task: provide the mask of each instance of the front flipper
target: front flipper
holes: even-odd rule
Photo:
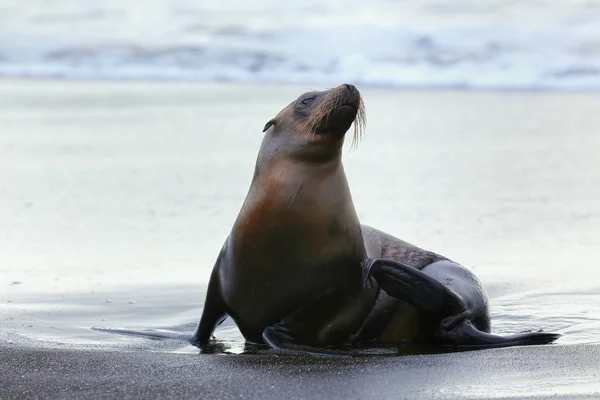
[[[222,323],[227,318],[226,309],[220,293],[217,278],[216,279],[217,274],[213,271],[209,283],[205,302],[201,319],[190,341],[192,345],[199,347],[202,349],[208,344],[213,333],[216,327]]]
[[[336,316],[337,311],[336,302],[346,302],[349,297],[344,297],[345,290],[341,292],[335,291],[326,294],[290,312],[278,321],[266,327],[262,333],[262,339],[276,354],[289,355],[305,355],[316,357],[352,357],[349,353],[341,348],[347,341],[349,334],[340,336],[333,334],[334,331],[329,331],[325,328],[326,335],[322,336],[324,327],[331,328],[332,316]]]
[[[363,263],[363,282],[365,287],[370,287],[372,277],[376,280],[380,287],[390,295],[406,302],[440,320],[438,332],[433,332],[437,342],[443,345],[457,346],[464,349],[514,346],[519,345],[548,344],[559,338],[561,334],[541,332],[528,332],[507,336],[500,336],[482,331],[472,324],[472,318],[477,310],[470,310],[461,296],[436,279],[413,267],[390,259],[366,259]]]
[[[282,322],[263,329],[262,337],[265,343],[273,350],[278,353],[286,355],[306,355],[315,357],[336,358],[350,358],[351,355],[324,348],[315,348],[310,346],[295,344],[293,335],[289,329],[288,330]]]

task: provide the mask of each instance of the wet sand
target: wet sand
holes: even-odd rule
[[[2,398],[45,398],[93,399],[111,398],[130,399],[153,398],[191,398],[214,399],[232,398],[341,399],[503,399],[514,398],[561,399],[598,398],[600,394],[600,362],[600,346],[574,345],[500,349],[439,355],[396,357],[369,357],[349,359],[326,359],[264,355],[242,355],[230,356],[76,350],[41,349],[0,347],[0,385]]]
[[[600,281],[595,261],[600,248],[600,160],[596,154],[600,144],[600,97],[592,94],[510,93],[362,90],[368,113],[367,132],[357,151],[344,151],[344,164],[361,221],[448,256],[473,269],[482,278],[491,300],[493,332],[508,333],[540,328],[564,334],[556,345],[437,355],[359,358],[344,361],[277,358],[266,354],[246,354],[242,337],[230,321],[215,332],[227,351],[220,355],[198,355],[198,350],[180,339],[191,333],[201,313],[205,285],[217,254],[235,218],[248,188],[264,123],[306,88],[293,86],[257,86],[174,83],[121,83],[0,80],[0,372],[0,398],[31,397],[32,392],[56,397],[146,397],[151,389],[165,397],[198,394],[197,389],[215,395],[326,397],[431,398],[590,395],[599,391]],[[179,340],[152,340],[97,331],[93,327],[160,331]]]

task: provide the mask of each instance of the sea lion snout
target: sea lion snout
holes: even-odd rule
[[[354,85],[345,83],[327,91],[321,92],[322,99],[317,103],[312,111],[310,119],[314,128],[314,132],[318,134],[325,134],[344,135],[356,118],[363,107],[360,92]]]
[[[350,84],[344,84],[350,93],[353,93],[356,89],[356,87],[354,85]]]
[[[326,97],[332,96],[335,102],[332,106],[351,106],[357,109],[359,106],[361,101],[361,97],[360,93],[356,87],[352,84],[344,83],[335,88],[331,89],[328,94],[326,91]]]

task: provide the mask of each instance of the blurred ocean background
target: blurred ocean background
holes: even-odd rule
[[[1,0],[0,5],[0,77],[190,80],[254,83],[295,83],[319,85],[335,85],[346,80],[362,86],[541,90],[600,90],[600,0],[459,0],[453,1],[431,0],[341,0],[337,1],[307,0],[295,2],[277,0],[231,1],[149,0],[142,2],[116,0]]]

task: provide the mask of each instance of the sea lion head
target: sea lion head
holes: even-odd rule
[[[263,130],[266,134],[263,143],[269,143],[267,154],[273,155],[276,151],[279,155],[288,156],[305,161],[313,161],[322,162],[332,158],[341,157],[341,150],[346,133],[354,121],[354,131],[353,144],[357,144],[365,124],[365,108],[359,90],[352,84],[342,84],[335,88],[323,91],[313,91],[302,94],[282,110],[273,118],[267,122]]]

